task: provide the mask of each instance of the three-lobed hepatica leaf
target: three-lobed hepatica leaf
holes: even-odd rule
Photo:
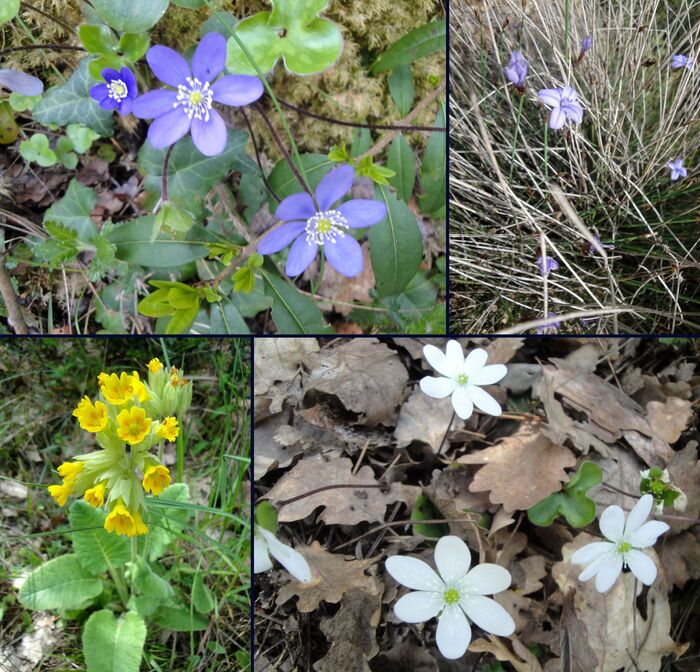
[[[169,0],[93,0],[93,6],[98,15],[110,26],[120,32],[137,33],[147,30],[154,26],[167,10]]]
[[[137,613],[130,611],[123,614],[118,618],[107,608],[93,613],[85,624],[83,632],[83,651],[88,672],[139,672],[146,634],[146,626],[144,621]]]
[[[270,72],[281,57],[288,70],[297,75],[308,75],[322,72],[337,62],[343,46],[341,31],[335,23],[318,15],[327,8],[330,0],[270,0],[273,8],[271,12],[261,12],[241,21],[236,28],[234,37],[228,39],[227,70],[239,74],[257,74],[256,69],[240,45],[240,41],[263,73]]]
[[[558,515],[563,515],[569,524],[576,528],[584,527],[594,520],[596,512],[595,502],[586,495],[587,491],[593,487],[600,484],[602,480],[602,471],[599,466],[591,462],[584,462],[576,473],[564,487],[562,491],[553,493],[530,508],[527,513],[529,521],[538,526],[550,526]]]

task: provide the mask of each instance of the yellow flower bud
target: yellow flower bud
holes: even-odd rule
[[[84,462],[65,462],[58,467],[58,473],[62,476],[64,484],[72,484],[76,477],[82,470],[84,466]]]
[[[117,433],[119,438],[131,445],[135,445],[142,442],[150,431],[152,420],[146,417],[146,413],[144,409],[137,407],[133,407],[128,410],[122,410],[117,417]]]
[[[89,504],[94,507],[100,507],[104,504],[105,487],[105,483],[99,483],[92,488],[86,490],[84,497],[85,501]]]
[[[86,431],[96,433],[102,431],[108,424],[107,408],[102,402],[98,401],[93,405],[89,397],[85,395],[74,411],[72,415],[78,419],[81,428]]]
[[[174,442],[178,436],[180,431],[176,417],[165,417],[156,431],[156,435],[170,442]]]
[[[171,481],[169,474],[169,470],[163,465],[157,465],[155,466],[151,466],[146,469],[142,483],[143,489],[147,492],[151,492],[155,495],[161,494],[166,487],[168,487]]]
[[[133,536],[136,532],[136,524],[132,515],[126,508],[120,500],[114,507],[105,520],[104,527],[108,532],[115,532],[119,535],[124,535]]]
[[[148,366],[150,372],[154,374],[163,369],[163,365],[158,358],[154,358],[149,361]]]
[[[48,487],[49,493],[61,507],[66,504],[68,496],[70,495],[73,483],[69,482],[62,485],[52,485]]]

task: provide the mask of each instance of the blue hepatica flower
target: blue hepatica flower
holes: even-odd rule
[[[135,75],[129,68],[122,67],[120,71],[110,68],[102,70],[102,76],[106,83],[94,86],[90,91],[91,97],[99,103],[101,108],[109,110],[117,109],[120,115],[126,116],[131,113],[133,104],[138,94],[138,90]]]
[[[554,130],[558,130],[562,128],[567,120],[569,120],[577,124],[582,123],[583,110],[578,100],[578,96],[575,90],[570,86],[547,89],[543,89],[538,92],[538,97],[551,111],[549,119],[549,126]]]
[[[528,63],[520,51],[513,51],[509,63],[504,69],[504,75],[515,87],[521,89],[524,85],[525,80],[528,72]]]
[[[360,245],[348,230],[352,228],[364,228],[377,224],[386,217],[387,211],[385,204],[376,200],[362,199],[352,199],[332,207],[351,190],[355,170],[350,165],[341,165],[329,172],[321,181],[315,191],[316,206],[308,193],[296,193],[282,200],[277,209],[276,216],[285,223],[266,235],[258,244],[257,252],[266,255],[278,252],[294,241],[289,252],[285,271],[291,278],[301,274],[316,258],[319,248],[322,248],[329,263],[339,273],[348,277],[354,277],[362,271],[363,257]]]
[[[134,102],[133,112],[136,117],[154,120],[149,127],[148,138],[153,146],[160,149],[170,146],[191,131],[193,143],[201,153],[207,156],[213,156],[223,152],[227,139],[226,126],[221,116],[213,107],[214,102],[230,106],[244,106],[258,100],[263,92],[263,84],[257,77],[245,75],[226,75],[214,81],[224,68],[226,57],[226,39],[216,32],[208,34],[201,40],[194,53],[191,67],[179,53],[167,47],[158,45],[150,48],[146,56],[149,66],[159,80],[174,89],[159,89],[146,93]]]
[[[694,62],[694,58],[691,56],[687,56],[679,54],[672,55],[672,61],[671,68],[676,69],[682,68],[684,67],[692,71]]]
[[[41,94],[44,88],[43,83],[37,78],[13,69],[0,69],[0,88],[4,87],[14,92],[27,96],[36,96]]]
[[[671,181],[676,181],[682,178],[687,177],[687,169],[683,165],[684,159],[677,159],[670,162],[665,166],[671,170],[671,175],[670,177]]]

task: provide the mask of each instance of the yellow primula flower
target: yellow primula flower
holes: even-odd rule
[[[178,420],[174,417],[165,417],[155,433],[160,437],[170,442],[174,442],[179,434]]]
[[[73,483],[69,482],[62,485],[52,485],[48,487],[49,493],[61,507],[66,504],[69,494],[70,495]]]
[[[147,387],[140,379],[138,372],[134,371],[132,377],[132,393],[137,397],[138,401],[143,403],[149,399],[150,395]]]
[[[149,361],[148,366],[150,372],[154,374],[163,369],[163,365],[158,358],[154,358]]]
[[[109,403],[117,406],[122,405],[131,399],[133,395],[133,377],[123,372],[118,377],[115,373],[108,376],[107,374],[100,374],[99,378],[102,394]]]
[[[122,410],[117,417],[117,433],[119,438],[131,445],[135,445],[142,442],[150,431],[152,420],[147,417],[144,409],[137,407],[133,407],[128,410]]]
[[[104,504],[105,487],[105,483],[99,483],[86,491],[84,497],[85,501],[93,507],[100,507]]]
[[[74,411],[72,415],[78,419],[81,428],[86,431],[96,433],[102,431],[108,425],[107,407],[100,401],[96,401],[94,406],[88,396],[84,396]]]
[[[124,535],[133,536],[136,532],[136,523],[130,512],[126,508],[120,500],[108,515],[104,524],[104,528],[109,532],[115,532],[119,535]]]
[[[83,462],[65,462],[58,467],[58,472],[62,478],[65,485],[73,482],[78,474],[82,471],[84,464]]]
[[[169,470],[163,465],[157,465],[155,466],[151,466],[146,469],[142,483],[143,488],[147,492],[151,492],[155,495],[160,495],[166,487],[168,487],[171,481],[169,474]]]
[[[148,528],[143,521],[141,516],[138,511],[132,514],[134,521],[134,527],[135,525],[134,534],[130,535],[130,536],[146,534],[149,532]]]

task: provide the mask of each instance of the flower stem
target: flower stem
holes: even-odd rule
[[[547,121],[545,121],[544,140],[544,178],[546,183],[548,180],[548,134],[549,126]]]
[[[325,266],[325,256],[323,247],[321,245],[320,250],[320,259],[319,263],[318,272],[312,284],[312,294],[316,295],[321,284],[323,277]]]
[[[168,178],[168,170],[170,157],[175,145],[174,144],[169,146],[164,157],[162,172],[162,192],[161,201],[164,205],[169,200],[168,195],[168,186],[167,182]]]
[[[570,0],[565,0],[565,14],[564,37],[564,58],[568,68],[568,44],[569,40],[570,20]]]
[[[242,106],[240,110],[243,116],[249,131],[253,145],[261,177],[264,185],[269,194],[274,198],[277,203],[281,202],[280,198],[272,188],[269,183],[268,179],[265,174],[262,164],[257,141],[249,117]]]
[[[457,413],[453,410],[451,417],[446,430],[444,434],[441,442],[439,446],[438,450],[435,455],[435,460],[439,456],[447,439],[449,432],[454,421]]]
[[[521,94],[518,109],[516,121],[516,125],[514,134],[513,139],[513,145],[511,155],[510,167],[508,183],[510,185],[512,181],[513,172],[514,168],[514,161],[516,150],[517,145],[517,141],[521,119],[525,96],[524,94]]]
[[[108,565],[108,571],[114,583],[123,605],[126,607],[129,600],[129,595],[120,570],[114,568]]]

